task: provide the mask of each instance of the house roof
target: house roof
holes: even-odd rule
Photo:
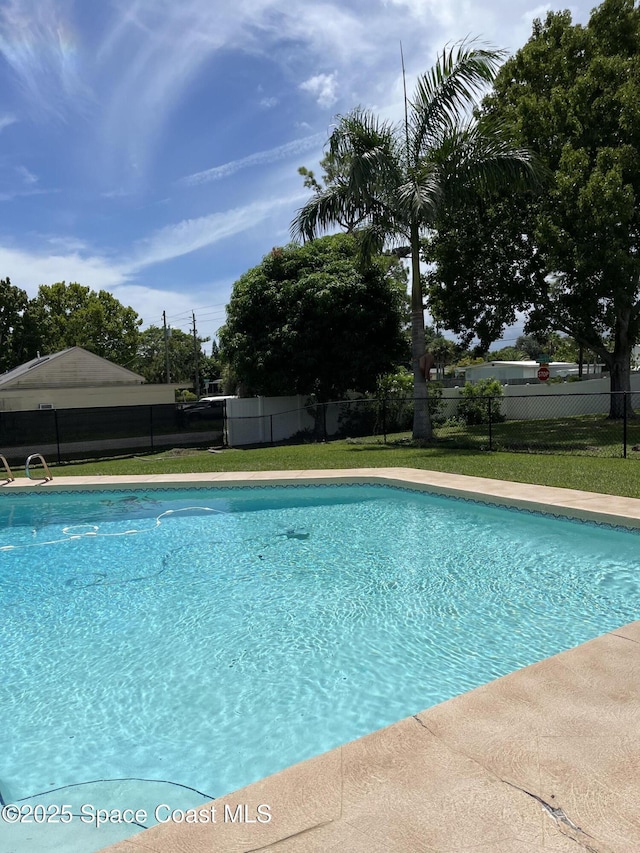
[[[37,374],[44,372],[43,368],[50,365],[57,360],[62,360],[71,353],[80,354],[86,357],[88,362],[97,360],[108,365],[122,374],[123,381],[127,379],[132,383],[138,383],[145,382],[144,377],[86,350],[81,347],[76,346],[54,353],[37,357],[4,373],[0,374],[0,388],[5,388],[25,377],[35,375],[37,380]]]

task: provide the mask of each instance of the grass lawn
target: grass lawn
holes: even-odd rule
[[[206,472],[381,467],[408,467],[585,490],[640,498],[640,461],[633,458],[598,458],[575,455],[549,455],[452,449],[442,446],[422,448],[399,444],[383,444],[377,438],[315,444],[247,449],[225,449],[220,452],[185,450],[124,458],[51,466],[53,476]]]
[[[570,417],[521,421],[514,420],[492,424],[492,450],[502,450],[535,451],[608,456],[614,457],[623,455],[623,425],[621,421],[612,421],[602,415],[583,415]],[[487,424],[471,426],[447,423],[435,431],[444,444],[451,442],[477,449],[486,449],[489,445]],[[640,442],[640,422],[636,419],[630,419],[627,425],[627,443],[628,455],[633,455],[631,448]]]

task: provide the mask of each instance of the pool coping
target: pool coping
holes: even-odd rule
[[[0,496],[16,489],[37,492],[89,490],[113,490],[131,488],[231,487],[265,485],[341,484],[350,483],[383,484],[425,491],[435,494],[455,497],[540,512],[558,517],[565,517],[636,528],[640,527],[640,499],[569,489],[439,472],[427,469],[397,468],[366,468],[245,472],[221,472],[186,474],[111,475],[57,478],[47,482],[18,478],[12,482],[0,484]]]
[[[241,853],[269,850],[278,853],[512,853],[553,850],[557,853],[633,853],[640,850],[640,747],[637,736],[640,702],[640,622],[636,622],[482,686],[213,801],[216,823],[164,823],[103,849],[101,853]],[[267,805],[272,819],[267,823],[255,823],[259,807]],[[239,806],[254,822],[231,822]]]
[[[628,853],[640,849],[640,744],[637,734],[640,717],[640,620],[512,673],[216,800],[216,823],[169,823],[153,827],[103,850],[112,853],[210,853],[243,853],[271,849],[281,853],[400,853],[480,850],[484,853],[527,853],[534,850],[575,851],[580,848],[604,853]],[[640,528],[640,500],[600,494],[406,468],[61,478],[46,484],[22,480],[0,487],[0,495],[19,489],[33,492],[157,487],[267,485],[326,483],[381,483],[494,504],[629,527]],[[244,814],[255,821],[258,804],[269,804],[271,821],[263,823],[224,819],[226,805],[233,816],[239,803],[248,809]]]

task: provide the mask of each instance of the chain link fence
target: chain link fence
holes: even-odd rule
[[[222,443],[224,432],[224,411],[222,407],[214,417],[204,418],[191,416],[179,406],[172,404],[84,408],[12,412],[0,412],[0,453],[12,462],[24,461],[29,454],[40,452],[50,461],[60,462],[65,460],[117,455],[135,451],[147,452],[169,447],[193,446]]]
[[[383,399],[353,399],[313,404],[267,415],[230,417],[223,408],[212,415],[198,416],[172,404],[15,412],[0,412],[0,453],[15,464],[36,451],[55,461],[158,451],[164,448],[224,445],[227,433],[238,436],[232,446],[260,446],[346,439],[350,441],[399,444],[410,442],[414,405],[412,397]],[[640,393],[531,393],[469,397],[436,388],[430,390],[429,406],[435,442],[445,448],[640,458]]]
[[[559,453],[611,457],[640,457],[640,392],[624,393],[527,393],[504,396],[444,396],[440,388],[430,391],[429,406],[434,438],[440,447],[537,453]],[[244,438],[239,445],[291,444],[342,439],[375,441],[390,444],[408,442],[411,438],[414,403],[413,398],[390,398],[386,399],[357,399],[312,404],[293,410],[270,414],[228,419],[237,426],[242,425]]]
[[[635,454],[633,447],[640,443],[640,425],[634,416],[634,408],[640,404],[640,394],[606,393],[541,394],[513,395],[506,397],[479,397],[459,400],[456,413],[435,426],[435,435],[444,445],[516,452],[565,454],[613,457],[625,457]]]

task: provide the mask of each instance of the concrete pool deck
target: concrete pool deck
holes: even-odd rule
[[[267,849],[283,853],[461,853],[528,853],[534,851],[609,853],[640,853],[640,622],[635,622],[482,686],[317,757],[294,766],[215,801],[216,823],[167,823],[150,829],[106,849],[111,853],[243,853]],[[400,468],[113,477],[64,477],[44,485],[22,480],[1,487],[0,492],[26,487],[30,490],[86,489],[324,482],[379,482],[596,521],[640,527],[640,500],[548,487]],[[262,823],[256,822],[258,805],[269,806],[270,821]]]

